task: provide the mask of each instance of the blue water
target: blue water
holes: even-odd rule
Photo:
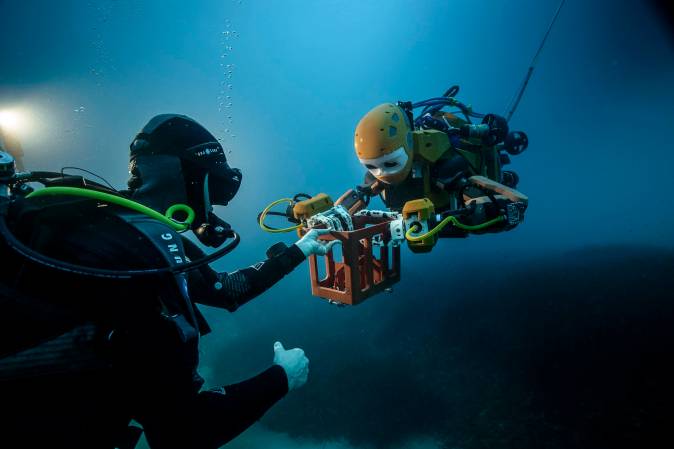
[[[274,339],[305,348],[313,366],[308,385],[277,405],[257,426],[230,445],[234,448],[503,447],[582,447],[582,439],[561,437],[593,426],[544,413],[552,394],[532,380],[531,365],[523,363],[517,376],[504,355],[513,350],[523,359],[543,360],[545,347],[527,357],[513,349],[549,334],[538,328],[544,320],[568,343],[591,327],[581,327],[591,310],[614,311],[613,298],[629,301],[650,294],[663,302],[674,232],[671,183],[674,160],[671,130],[674,123],[674,40],[649,3],[641,1],[569,0],[562,11],[511,126],[528,132],[531,147],[510,166],[522,177],[519,189],[531,198],[525,223],[513,232],[439,243],[431,255],[415,255],[403,250],[403,280],[394,291],[352,309],[338,309],[310,296],[306,264],[236,314],[207,310],[215,331],[204,343],[202,373],[211,385],[241,380],[270,364]],[[364,171],[354,156],[352,144],[354,125],[369,108],[386,101],[419,100],[439,95],[453,83],[461,86],[459,98],[481,112],[503,113],[519,85],[558,4],[557,0],[459,1],[169,1],[75,1],[49,2],[0,0],[0,110],[20,110],[25,125],[15,131],[24,144],[27,168],[55,170],[67,164],[88,168],[122,188],[127,178],[128,144],[140,127],[154,114],[172,112],[191,115],[221,138],[231,164],[243,170],[243,183],[237,199],[217,212],[239,230],[243,240],[238,250],[215,265],[223,271],[256,263],[279,237],[263,233],[255,224],[256,213],[272,200],[299,192],[326,192],[334,198],[361,181]],[[555,322],[570,298],[581,301],[568,322]],[[624,319],[642,306],[625,307]],[[509,349],[491,349],[506,341]],[[656,319],[657,308],[643,322]],[[291,244],[292,234],[280,238]]]

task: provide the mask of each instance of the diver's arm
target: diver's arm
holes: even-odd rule
[[[293,244],[273,254],[269,254],[269,258],[254,265],[228,273],[226,272],[219,273],[207,266],[190,273],[189,284],[190,294],[194,302],[233,311],[260,294],[275,284],[306,259],[305,255],[298,246]],[[188,257],[193,260],[203,257],[203,252],[192,242],[187,239],[183,239]]]
[[[288,393],[288,380],[283,368],[278,365],[274,365],[254,377],[239,383],[201,392],[184,398],[171,396],[152,413],[146,413],[146,418],[138,421],[143,425],[148,442],[152,447],[165,448],[174,448],[213,449],[223,445],[237,436],[257,421],[277,402]]]
[[[272,367],[252,378],[242,382],[197,393],[189,393],[185,396],[173,394],[140,420],[145,429],[148,441],[152,447],[171,448],[188,448],[200,449],[220,447],[238,435],[262,417],[267,410],[290,391],[301,387],[307,382],[309,371],[309,360],[302,349],[296,348],[286,350],[278,340],[274,345],[274,358]]]

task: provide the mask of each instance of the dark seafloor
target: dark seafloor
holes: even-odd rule
[[[311,383],[263,418],[264,424],[275,430],[323,441],[345,438],[354,443],[378,448],[399,447],[399,442],[421,435],[432,435],[440,447],[450,449],[515,448],[666,448],[674,443],[671,430],[674,370],[671,357],[674,352],[674,252],[651,247],[601,246],[566,252],[527,257],[510,267],[505,259],[469,264],[451,272],[455,280],[440,294],[422,282],[416,283],[409,297],[378,297],[379,305],[363,305],[355,312],[328,326],[298,316],[304,326],[244,335],[243,343],[269,339],[278,334],[303,341],[306,352],[311,355]],[[225,347],[221,357],[241,357],[234,347]],[[412,283],[423,273],[413,273],[406,282]]]

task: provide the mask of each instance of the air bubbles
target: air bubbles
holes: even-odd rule
[[[232,82],[236,77],[237,67],[234,61],[237,55],[234,41],[240,37],[235,25],[230,18],[223,18],[222,27],[218,34],[220,38],[220,51],[218,57],[220,76],[217,99],[218,109],[220,120],[219,133],[221,136],[219,140],[228,153],[231,153],[231,139],[236,136],[232,133],[234,122],[234,116],[233,112],[234,106],[233,97],[234,83]],[[238,0],[230,0],[233,3]],[[238,4],[243,3],[239,0]]]
[[[72,111],[74,112],[77,113],[83,113],[85,111],[85,107],[84,106],[80,106],[76,108]]]

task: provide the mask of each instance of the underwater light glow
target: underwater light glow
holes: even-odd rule
[[[21,132],[25,127],[27,122],[26,118],[26,114],[21,111],[17,110],[0,110],[0,127],[4,130],[10,132]]]

